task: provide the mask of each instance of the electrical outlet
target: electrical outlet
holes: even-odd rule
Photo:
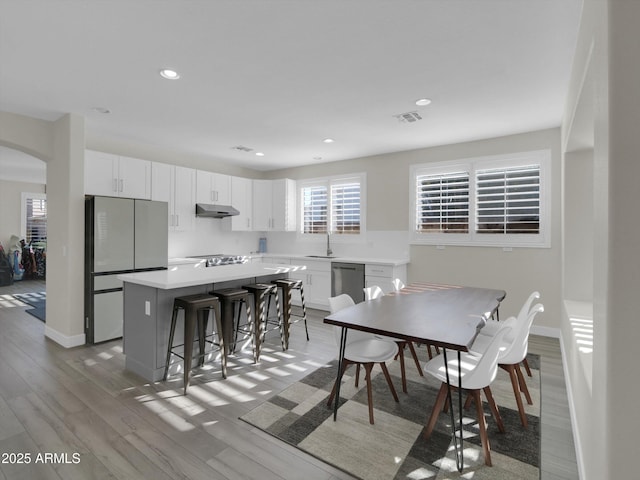
[[[145,301],[145,315],[150,316],[150,301]]]

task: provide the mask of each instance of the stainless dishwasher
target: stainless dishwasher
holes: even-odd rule
[[[331,291],[332,297],[342,294],[347,294],[351,296],[355,303],[359,303],[364,301],[365,271],[364,264],[333,262],[331,264],[332,269],[331,276]]]

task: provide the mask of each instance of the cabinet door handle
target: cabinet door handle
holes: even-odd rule
[[[175,215],[176,221],[175,225],[178,226],[179,226],[179,215],[177,214]]]
[[[124,190],[124,180],[122,179],[120,179],[120,190],[118,191],[123,192]]]
[[[250,228],[250,220],[251,219],[247,218],[247,227]]]
[[[113,192],[117,192],[118,190],[118,180],[117,178],[113,178],[113,185],[112,190]]]

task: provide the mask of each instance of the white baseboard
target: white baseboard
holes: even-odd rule
[[[581,438],[578,429],[578,423],[575,412],[573,392],[565,355],[564,345],[561,331],[560,334],[560,343],[562,359],[563,370],[570,414],[575,450],[579,479],[585,478],[584,473],[584,460],[582,452]]]
[[[85,345],[86,341],[85,333],[71,336],[64,335],[48,326],[45,326],[45,337],[49,338],[65,348],[71,348],[79,346]]]
[[[561,332],[559,328],[546,327],[542,326],[537,326],[533,325],[531,328],[530,333],[537,335],[549,337],[554,338],[561,338]]]

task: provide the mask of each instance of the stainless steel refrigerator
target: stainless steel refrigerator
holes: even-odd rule
[[[166,269],[168,257],[168,204],[163,202],[111,197],[88,196],[85,200],[85,329],[87,344],[97,343],[123,337],[123,284],[117,278],[118,274]]]

